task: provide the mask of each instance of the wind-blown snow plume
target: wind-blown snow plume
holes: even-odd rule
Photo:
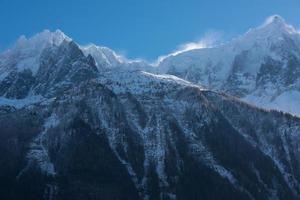
[[[212,47],[221,42],[222,40],[222,33],[217,31],[208,31],[210,32],[206,32],[203,37],[201,37],[198,41],[194,42],[189,42],[178,46],[177,50],[167,55],[160,56],[157,60],[157,64],[164,60],[166,58],[171,56],[175,56],[184,52],[196,49],[199,49]]]

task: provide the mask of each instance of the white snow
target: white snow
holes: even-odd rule
[[[8,73],[7,71],[2,72],[4,73],[0,73],[0,83],[2,81],[7,77]]]
[[[272,96],[265,95],[261,96],[260,96],[253,94],[249,95],[241,99],[247,102],[251,103],[259,107],[270,109],[281,110],[281,111],[290,113],[295,115],[300,116],[300,92],[298,91],[292,90],[283,93],[273,99],[272,100]]]
[[[159,71],[166,72],[169,68],[174,66],[178,72],[186,70],[190,65],[203,70],[213,66],[220,66],[220,68],[216,71],[218,76],[222,79],[226,78],[231,69],[235,56],[246,50],[250,50],[248,57],[247,67],[244,72],[250,72],[252,73],[257,72],[259,66],[265,55],[270,55],[276,57],[270,50],[271,45],[275,42],[281,39],[284,35],[288,35],[293,38],[296,37],[299,42],[300,35],[292,26],[287,24],[282,20],[277,20],[276,16],[269,19],[267,23],[255,29],[251,29],[244,35],[232,40],[233,41],[210,48],[206,48],[196,49],[167,57],[162,61],[158,67]]]
[[[52,32],[48,30],[44,30],[44,31],[33,36],[29,38],[24,37],[26,36],[21,36],[18,40],[14,46],[6,51],[0,55],[1,60],[0,65],[0,72],[4,70],[1,70],[14,63],[16,64],[17,71],[22,71],[25,69],[30,69],[34,76],[38,70],[39,66],[39,59],[42,52],[47,46],[52,45],[57,45],[61,44],[65,40],[69,41],[72,40],[59,30]],[[7,72],[13,69],[6,69]]]
[[[48,153],[47,147],[45,147],[43,143],[45,142],[46,138],[47,131],[51,128],[56,126],[59,124],[59,120],[57,116],[53,113],[45,122],[44,127],[44,131],[38,135],[30,145],[30,149],[27,155],[28,163],[37,163],[39,166],[41,171],[47,174],[47,175],[51,175],[53,176],[56,174],[53,163],[50,160]]]
[[[19,61],[17,64],[17,71],[20,72],[25,71],[23,70],[30,69],[34,75],[35,74],[36,74],[38,70],[39,66],[39,57],[27,57],[29,58],[24,58],[24,59]]]
[[[96,64],[98,68],[104,67],[109,68],[115,67],[126,61],[121,57],[123,56],[118,55],[113,51],[110,49],[106,47],[101,47],[94,44],[89,44],[91,45],[81,46],[80,47],[81,49],[85,55],[86,56],[88,56],[90,54],[95,60]]]
[[[227,43],[209,48],[196,49],[173,55],[164,58],[156,68],[159,73],[167,73],[170,71],[185,79],[192,80],[196,83],[213,90],[223,91],[225,86],[225,90],[229,90],[242,89],[246,91],[247,96],[243,97],[245,101],[264,108],[281,110],[287,112],[300,116],[299,89],[292,91],[289,87],[283,84],[279,87],[277,83],[271,83],[264,85],[264,89],[257,90],[256,79],[262,65],[266,60],[266,58],[271,58],[275,61],[280,61],[284,70],[287,62],[286,52],[291,53],[300,58],[300,49],[292,50],[288,51],[284,45],[289,45],[292,43],[300,47],[300,33],[296,31],[294,27],[286,23],[280,16],[275,15],[268,18],[264,24],[256,28],[250,30],[245,34]],[[238,84],[232,86],[228,89],[226,84],[230,75],[234,74]],[[299,88],[299,83],[295,83],[293,88]],[[234,66],[239,69],[233,68]]]
[[[131,92],[132,94],[136,94],[157,93],[163,91],[170,90],[170,91],[174,90],[174,87],[181,87],[190,86],[199,88],[203,89],[199,86],[184,80],[172,75],[159,75],[146,72],[142,71],[135,71],[117,70],[113,70],[102,74],[98,79],[101,83],[105,85],[118,94],[123,94],[127,92]]]
[[[11,99],[3,97],[0,97],[0,106],[8,105],[9,106],[13,106],[18,109],[25,107],[32,104],[38,103],[44,100],[45,100],[42,96],[38,95],[34,95],[21,99]]]

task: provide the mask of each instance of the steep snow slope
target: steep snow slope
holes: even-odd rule
[[[98,67],[99,68],[112,68],[120,65],[126,61],[120,56],[110,49],[106,47],[100,47],[93,44],[85,46],[80,47],[82,48],[81,49],[87,57],[89,54],[94,57],[95,60]]]
[[[117,54],[117,53],[110,49],[106,47],[101,47],[94,44],[83,46],[80,47],[86,56],[91,55],[95,60],[98,70],[102,71],[109,70],[113,68],[122,68],[125,70],[136,70],[153,71],[154,69],[151,65],[146,62],[142,60],[137,59],[133,60],[128,59],[123,56]]]
[[[279,16],[272,16],[261,26],[257,28],[249,30],[246,34],[225,44],[211,48],[198,49],[189,51],[173,56],[169,56],[162,61],[159,66],[159,72],[172,74],[214,90],[224,91],[241,98],[258,106],[264,106],[277,109],[296,114],[300,112],[299,107],[293,108],[285,103],[282,104],[283,97],[292,102],[299,100],[297,95],[293,95],[300,90],[300,34],[290,25],[286,24],[284,20]]]

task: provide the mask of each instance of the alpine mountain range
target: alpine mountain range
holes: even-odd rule
[[[19,200],[103,200],[118,199],[122,200],[191,199],[211,200],[218,199],[269,199],[273,200],[300,199],[300,33],[293,26],[286,23],[284,19],[277,15],[271,17],[261,26],[251,29],[243,35],[226,43],[207,48],[195,49],[167,56],[155,65],[144,61],[127,59],[108,48],[95,45],[81,46],[59,30],[53,32],[46,30],[30,38],[22,37],[9,49],[0,54],[0,199]]]

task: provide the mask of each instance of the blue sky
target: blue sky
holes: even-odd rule
[[[251,27],[262,24],[266,17],[275,14],[280,15],[296,27],[300,27],[300,0],[68,0],[0,0],[0,49],[2,50],[8,47],[22,34],[30,36],[45,29],[55,30],[60,29],[80,44],[95,43],[99,45],[107,46],[131,58],[140,58],[152,60],[161,55],[167,54],[177,49],[179,45],[189,42],[196,41],[208,33],[215,32],[222,33],[223,40],[227,40],[246,31]]]

